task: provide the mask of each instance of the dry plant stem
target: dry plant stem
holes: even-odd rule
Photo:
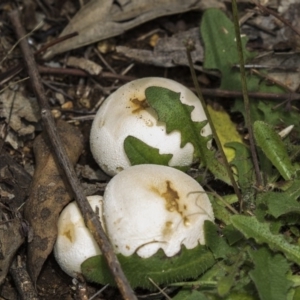
[[[300,94],[292,92],[284,94],[257,92],[249,92],[248,95],[250,98],[262,100],[287,101],[285,100],[293,101],[300,100]],[[83,70],[72,68],[55,68],[38,65],[38,69],[40,73],[44,74],[59,75],[65,75],[85,77],[92,76]],[[224,90],[218,89],[212,89],[202,88],[202,92],[204,96],[212,97],[229,98],[235,98],[242,97],[243,93],[239,91]],[[0,86],[2,85],[20,72],[24,67],[20,64],[6,72],[0,75]],[[131,81],[137,78],[136,77],[119,74],[114,74],[110,72],[101,72],[97,77],[112,79],[117,79],[125,81]]]
[[[267,8],[256,1],[252,1],[254,0],[250,1],[262,10],[262,11],[274,16],[275,17],[278,19],[292,30],[299,36],[300,36],[300,31],[295,27],[288,21],[278,14],[272,10]]]
[[[53,41],[52,41],[48,43],[42,47],[37,51],[36,50],[35,55],[39,55],[41,53],[45,52],[46,50],[54,45],[78,35],[78,33],[76,32],[69,34],[58,38]]]
[[[190,69],[193,81],[194,84],[197,92],[198,97],[200,100],[208,120],[208,122],[211,128],[213,136],[215,139],[218,149],[219,150],[229,177],[235,192],[240,202],[241,200],[242,202],[242,196],[237,184],[234,178],[233,173],[227,159],[215,128],[211,118],[201,91],[193,65],[190,49],[188,45],[187,46],[187,55]]]
[[[293,93],[286,93],[278,94],[274,93],[254,92],[248,92],[248,95],[251,99],[266,100],[284,101],[288,99],[291,101],[300,100],[300,94],[292,92]],[[202,92],[204,96],[212,97],[229,98],[239,98],[243,97],[243,93],[239,91],[235,91],[216,89],[210,89],[202,88]]]
[[[100,248],[106,260],[118,287],[124,299],[128,300],[137,299],[126,278],[123,272],[115,254],[104,232],[98,217],[93,211],[85,197],[79,181],[76,175],[75,171],[66,154],[56,130],[56,125],[52,116],[48,102],[45,96],[45,94],[38,69],[32,53],[26,40],[19,41],[28,73],[30,77],[32,86],[40,106],[42,119],[44,127],[49,137],[50,142],[56,158],[67,179],[74,194],[75,199],[82,214],[85,222]],[[22,27],[18,11],[14,10],[9,15],[18,39],[21,39],[25,34],[24,28]]]
[[[165,291],[158,286],[160,285],[158,285],[150,278],[147,279],[159,290],[162,295],[164,295],[167,300],[172,300],[172,298],[171,298],[164,292]]]
[[[210,191],[212,195],[220,200],[228,209],[229,210],[234,214],[239,214],[239,212],[232,206],[218,194],[212,189],[210,185],[207,184],[206,186],[209,191]]]
[[[17,256],[14,260],[10,269],[10,273],[13,279],[22,300],[23,299],[38,300],[38,296],[35,289],[34,285],[33,285],[28,273],[27,274],[26,266],[24,262],[20,256]]]
[[[261,187],[263,182],[259,167],[259,165],[256,150],[254,140],[253,130],[252,125],[250,111],[250,104],[247,87],[246,77],[243,54],[241,39],[240,34],[240,30],[238,20],[238,12],[236,0],[232,0],[233,21],[234,21],[235,32],[237,44],[237,47],[239,58],[241,77],[242,89],[244,101],[245,111],[245,119],[246,125],[248,129],[249,137],[250,149],[256,176],[256,183],[257,187]],[[241,206],[242,208],[242,202],[240,202]]]
[[[54,75],[63,75],[80,76],[85,77],[92,76],[83,70],[78,69],[74,68],[53,68],[39,65],[38,68],[40,73],[44,73]],[[98,75],[92,77],[94,78],[99,78],[118,79],[126,81],[130,81],[136,79],[135,77],[112,73],[110,72],[102,72]]]

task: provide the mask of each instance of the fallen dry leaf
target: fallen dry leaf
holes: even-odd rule
[[[0,117],[4,117],[11,128],[19,135],[28,135],[34,133],[35,128],[32,123],[36,123],[40,118],[39,108],[37,102],[35,98],[30,99],[26,97],[19,91],[16,92],[7,88],[3,93],[0,93],[0,105],[2,109],[0,111]],[[23,121],[24,118],[27,122],[27,123]]]
[[[149,1],[139,0],[123,1],[116,3],[111,0],[92,0],[85,5],[73,18],[61,34],[61,36],[76,32],[78,35],[52,47],[45,53],[44,58],[48,59],[59,53],[78,48],[99,41],[122,34],[127,30],[131,29],[141,24],[159,17],[186,12],[196,9],[205,9],[209,7],[213,7],[224,8],[224,1],[216,0],[207,1],[203,0],[161,0]]]
[[[36,161],[36,167],[31,187],[30,195],[25,205],[24,216],[29,223],[33,230],[33,236],[28,245],[28,271],[33,281],[36,282],[37,278],[44,263],[48,256],[51,252],[57,235],[57,220],[60,213],[64,206],[72,199],[72,195],[65,181],[61,171],[58,167],[49,147],[46,135],[42,134],[35,139],[33,147]],[[72,163],[76,163],[83,149],[82,136],[76,128],[63,121],[59,121],[57,129],[67,153]]]
[[[3,153],[5,154],[0,155],[0,192],[1,202],[9,206],[10,210],[16,211],[20,209],[23,205],[26,198],[28,194],[28,189],[31,182],[31,178],[30,174],[25,171],[23,167],[16,162],[9,154]]]
[[[0,242],[1,246],[0,257],[0,284],[3,283],[9,270],[11,264],[19,247],[22,245],[25,239],[25,234],[22,234],[22,222],[19,218],[15,217],[9,220],[2,219],[0,227]],[[3,218],[3,212],[1,212]]]
[[[32,177],[26,172],[22,166],[15,162],[15,160],[8,154],[5,153],[0,156],[0,196],[2,205],[0,211],[1,220],[0,225],[0,285],[4,282],[12,262],[19,247],[24,243],[25,239],[26,233],[23,229],[26,225],[21,219],[20,214],[15,212],[19,211],[24,203]]]

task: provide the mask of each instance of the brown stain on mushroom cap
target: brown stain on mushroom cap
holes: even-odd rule
[[[62,236],[66,237],[70,242],[71,243],[73,243],[73,239],[74,235],[73,231],[74,231],[73,225],[72,223],[67,225],[62,229]]]
[[[129,100],[131,104],[130,105],[131,110],[132,108],[132,113],[135,114],[137,114],[146,109],[150,107],[149,106],[147,102],[146,103],[146,99],[140,100],[136,98],[132,98]]]
[[[163,236],[168,236],[172,234],[173,232],[173,222],[171,221],[167,221],[165,224],[165,225],[162,231]]]
[[[145,122],[146,126],[150,127],[154,126],[154,122],[150,119],[152,118],[147,117],[148,113],[151,115],[153,115],[152,109],[151,108],[145,99],[140,100],[136,97],[137,98],[130,98],[128,102],[129,103],[127,107],[126,105],[126,108],[131,110],[131,113],[141,119]],[[145,115],[144,112],[147,112]]]
[[[171,187],[171,182],[167,180],[166,183],[166,190],[163,194],[162,192],[161,195],[166,201],[166,209],[171,212],[175,211],[175,210],[179,212],[179,203],[178,203],[180,199],[179,195],[177,191]]]
[[[165,181],[166,187],[165,191],[161,192],[158,188],[154,186],[150,189],[157,194],[165,200],[165,208],[170,212],[175,212],[179,213],[182,219],[184,226],[189,226],[190,224],[189,218],[185,215],[184,211],[188,210],[187,209],[187,204],[181,204],[180,201],[183,200],[176,189],[172,186],[171,181],[167,180]],[[163,230],[163,235],[167,235],[170,234],[173,230],[173,222],[169,221],[167,221]]]

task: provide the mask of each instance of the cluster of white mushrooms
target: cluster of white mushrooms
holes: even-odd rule
[[[205,220],[214,220],[212,208],[207,195],[197,181],[171,166],[187,166],[193,163],[193,147],[190,143],[181,149],[181,137],[179,132],[166,133],[165,123],[158,122],[156,112],[147,105],[145,97],[145,88],[152,86],[164,87],[179,93],[181,102],[194,107],[191,117],[193,121],[204,121],[206,117],[200,102],[192,92],[182,85],[169,79],[151,77],[136,80],[124,85],[108,97],[97,113],[92,126],[90,140],[91,150],[96,161],[104,171],[113,177],[107,185],[104,196],[91,196],[87,199],[95,211],[99,212],[100,219],[115,252],[128,256],[136,253],[142,258],[149,258],[162,248],[168,258],[176,255],[180,250],[183,244],[188,250],[205,243],[204,237],[203,226]],[[101,254],[100,250],[84,223],[76,203],[70,203],[62,212],[58,222],[58,236],[54,251],[55,256],[62,269],[72,277],[76,277],[81,271],[81,263],[90,257]],[[154,165],[147,164],[131,166],[124,150],[123,144],[126,136],[134,136],[150,146],[159,149],[159,154],[173,154],[168,166]],[[205,126],[202,135],[209,135],[211,131],[209,126]]]

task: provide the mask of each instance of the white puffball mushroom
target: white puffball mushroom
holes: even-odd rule
[[[203,224],[205,220],[214,220],[212,206],[206,193],[198,182],[186,174],[174,168],[158,165],[144,164],[130,167],[119,173],[111,179],[105,191],[103,204],[104,220],[106,227],[107,233],[116,253],[120,253],[126,256],[130,256],[135,252],[141,257],[145,258],[153,256],[161,247],[169,258],[180,252],[181,245],[185,245],[187,249],[192,249],[199,244],[205,244]]]
[[[90,257],[101,254],[101,252],[96,242],[86,226],[85,226],[83,218],[76,202],[72,202],[65,207],[60,216],[58,222],[58,234],[55,246],[54,247],[54,254],[57,261],[63,271],[72,277],[77,277],[77,273],[81,273],[81,264]],[[95,195],[95,196],[86,197],[94,211],[96,211],[96,206],[99,210],[99,214],[101,222],[103,225],[102,214],[102,196]]]
[[[145,89],[151,86],[156,86],[169,89],[180,94],[180,102],[195,107],[190,116],[193,121],[201,122],[207,119],[200,101],[193,92],[178,82],[169,79],[156,77],[149,77],[132,81],[122,86],[108,97],[99,109],[96,115],[92,125],[90,137],[90,147],[95,160],[106,174],[113,176],[124,169],[130,166],[130,162],[126,155],[123,144],[125,139],[130,135],[139,139],[150,146],[159,149],[159,154],[174,154],[168,166],[188,166],[192,164],[194,148],[189,142],[182,148],[180,147],[181,141],[181,137],[180,132],[176,131],[167,134],[165,124],[157,121],[157,116],[154,110],[148,106],[145,100]],[[208,124],[202,130],[201,135],[206,136],[211,135],[211,130]]]

